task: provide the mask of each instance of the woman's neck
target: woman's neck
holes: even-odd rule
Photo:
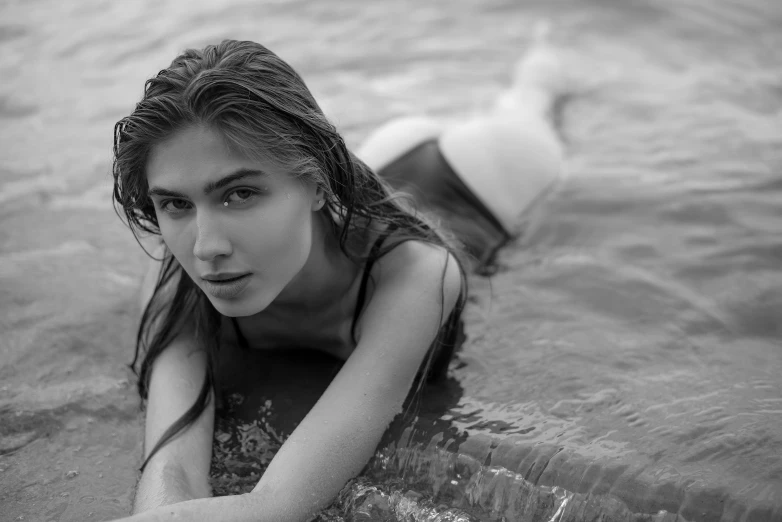
[[[311,249],[309,256],[303,268],[276,299],[261,313],[282,313],[286,315],[299,313],[312,315],[328,308],[332,308],[339,299],[345,296],[359,274],[361,268],[343,252],[333,226],[326,212],[319,212],[313,220]]]

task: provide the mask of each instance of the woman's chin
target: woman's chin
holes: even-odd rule
[[[240,298],[228,299],[223,299],[212,296],[207,293],[207,296],[214,307],[220,314],[229,317],[242,317],[251,316],[259,313],[266,309],[270,303],[263,299],[259,299],[257,295],[247,295]]]

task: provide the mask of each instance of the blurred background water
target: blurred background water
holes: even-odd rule
[[[428,392],[415,425],[391,433],[361,478],[348,485],[322,520],[546,520],[782,520],[782,68],[782,4],[774,0],[496,0],[364,2],[358,0],[298,1],[106,1],[2,0],[0,10],[0,520],[103,520],[128,513],[141,452],[138,402],[126,364],[132,353],[135,290],[145,257],[110,208],[111,126],[141,97],[143,82],[184,49],[230,37],[261,41],[296,67],[353,147],[376,125],[394,116],[428,113],[447,120],[467,116],[486,106],[509,79],[509,69],[528,44],[535,20],[549,18],[577,89],[561,113],[570,177],[527,225],[526,233],[502,253],[497,275],[474,281],[474,297],[467,311],[467,341],[446,386]],[[296,414],[284,395],[247,401],[239,393],[229,394],[228,410],[245,408],[242,421],[221,418],[215,442],[214,486],[218,493],[239,492],[255,479],[285,434],[282,417]],[[316,393],[323,366],[299,375]]]

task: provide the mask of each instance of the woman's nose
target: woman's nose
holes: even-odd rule
[[[200,260],[205,261],[211,261],[217,257],[230,255],[232,251],[232,247],[227,235],[223,233],[215,216],[208,215],[208,213],[200,212],[196,219],[196,237],[193,249],[194,256]]]

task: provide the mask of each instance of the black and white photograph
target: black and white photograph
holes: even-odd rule
[[[782,1],[760,0],[0,0],[0,522],[782,522]]]

